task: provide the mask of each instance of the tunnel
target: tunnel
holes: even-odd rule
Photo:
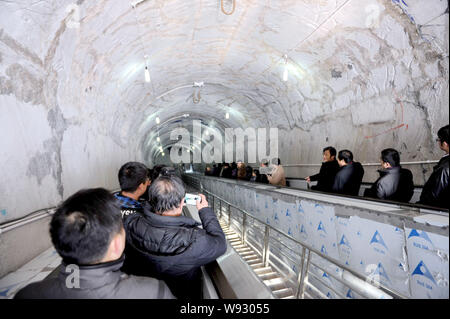
[[[394,147],[400,154],[402,166],[412,171],[415,186],[419,191],[431,176],[434,167],[445,154],[436,141],[438,130],[449,123],[449,21],[448,0],[263,0],[182,0],[92,1],[21,0],[0,2],[0,172],[0,298],[12,298],[18,279],[11,279],[23,266],[41,256],[56,256],[48,232],[48,225],[55,207],[80,189],[100,187],[113,191],[119,190],[118,171],[128,161],[142,162],[150,168],[161,164],[178,168],[189,190],[206,193],[218,215],[227,221],[226,205],[233,205],[249,212],[257,207],[243,199],[230,197],[230,182],[204,176],[204,168],[217,163],[242,161],[256,169],[269,151],[275,151],[284,168],[290,191],[300,193],[279,195],[280,188],[261,190],[269,198],[299,205],[300,201],[317,200],[343,208],[368,210],[363,199],[348,199],[358,204],[340,202],[344,197],[311,197],[307,187],[297,189],[307,176],[317,173],[321,165],[323,148],[332,145],[338,150],[349,149],[365,169],[363,183],[372,184],[378,177],[381,150]],[[369,201],[367,205],[381,205],[391,209],[375,210],[394,213],[376,217],[374,222],[404,227],[403,251],[409,247],[407,236],[422,222],[420,234],[432,232],[435,245],[425,254],[433,254],[436,265],[429,280],[437,287],[432,291],[413,283],[413,269],[404,270],[408,288],[398,289],[394,295],[406,298],[448,298],[448,209]],[[214,150],[213,160],[206,161],[212,142],[225,142],[228,130],[243,132],[242,149],[231,138],[231,144]],[[241,188],[257,197],[260,190],[245,184],[232,186]],[[253,144],[267,147],[262,157],[248,148]],[[386,297],[386,289],[382,294],[367,294],[368,299]],[[326,292],[310,293],[311,298],[327,297]],[[251,295],[241,296],[235,293],[229,298],[259,298]],[[320,256],[320,248],[310,244],[311,251]],[[282,224],[278,230],[288,233],[289,227]],[[299,196],[296,201],[279,196]],[[266,139],[258,143],[263,131]]]

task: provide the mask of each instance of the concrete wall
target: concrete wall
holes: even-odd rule
[[[10,272],[14,271],[47,249],[52,246],[49,230],[50,217],[46,217],[37,221],[0,234],[0,278],[4,276]]]

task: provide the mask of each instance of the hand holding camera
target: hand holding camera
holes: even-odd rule
[[[208,207],[208,203],[206,199],[205,195],[201,194],[195,195],[197,194],[193,194],[187,193],[185,196],[185,203],[188,205],[196,205],[197,209],[199,210],[205,207]]]
[[[201,199],[200,201],[197,201],[196,206],[199,212],[202,208],[208,207],[209,205],[206,199],[205,195],[201,194],[198,195],[202,198]]]

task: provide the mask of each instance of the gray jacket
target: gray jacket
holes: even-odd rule
[[[402,168],[399,166],[386,169],[378,170],[380,176],[372,186],[370,189],[366,189],[364,196],[403,202],[409,202],[412,196],[414,191],[413,176],[410,170]]]
[[[50,276],[39,282],[33,283],[21,289],[14,297],[14,299],[118,299],[122,298],[141,299],[175,299],[166,284],[162,281],[152,278],[127,275],[120,271],[124,260],[124,255],[120,259],[111,262],[87,266],[78,266],[79,270],[79,289],[77,286],[78,281],[74,280],[76,272],[65,264],[63,263],[59,274],[53,278]]]

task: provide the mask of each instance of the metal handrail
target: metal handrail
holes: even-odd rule
[[[315,274],[310,272],[309,275],[316,279],[317,280],[326,287],[331,290],[340,297],[344,299],[345,299],[345,295],[344,297],[340,292],[337,291],[332,287],[328,284],[324,282]]]
[[[416,165],[431,164],[435,164],[439,162],[439,160],[426,160],[424,161],[414,161],[400,162],[400,165]],[[307,163],[303,164],[282,164],[283,167],[319,167],[323,164],[321,163],[311,163],[305,164]],[[375,163],[361,163],[362,166],[380,166],[379,162]],[[259,168],[259,166],[257,165],[248,165],[254,168]]]
[[[206,193],[210,195],[215,199],[216,198],[220,201],[222,201],[231,207],[233,207],[242,213],[245,214],[263,224],[268,232],[272,230],[282,235],[292,241],[304,247],[308,250],[308,255],[306,268],[308,268],[310,263],[310,251],[331,263],[348,272],[357,278],[364,281],[373,287],[381,290],[389,295],[404,299],[407,299],[407,297],[385,286],[381,282],[377,282],[377,287],[367,282],[367,278],[356,272],[340,262],[330,257],[323,254],[319,251],[305,243],[302,242],[264,222],[259,220],[253,216],[243,209],[242,209],[213,193],[206,190],[200,185],[201,190]],[[304,284],[299,289],[300,295],[303,296],[304,290]],[[349,284],[340,280],[342,279],[334,278],[343,284],[347,286]],[[307,277],[307,273],[306,273],[301,284],[303,284]],[[269,251],[263,252],[263,256],[267,256]],[[268,246],[264,245],[264,249],[268,250]],[[266,258],[264,262],[268,262],[268,258]],[[231,209],[230,212],[231,215]]]

